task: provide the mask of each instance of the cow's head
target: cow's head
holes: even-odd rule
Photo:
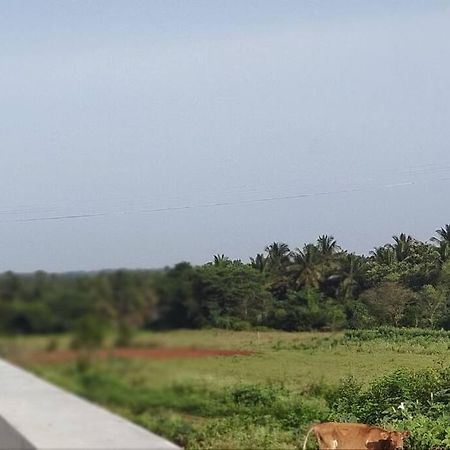
[[[386,447],[390,450],[403,450],[404,446],[404,440],[409,436],[409,432],[387,431],[383,433],[382,434],[382,439],[383,439],[389,442],[389,447]]]

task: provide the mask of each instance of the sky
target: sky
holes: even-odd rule
[[[365,254],[403,231],[425,241],[450,220],[447,196],[450,188],[450,7],[448,1],[425,0],[117,0],[0,0],[0,167],[2,171],[0,195],[0,270],[57,272],[119,268],[157,268],[186,261],[201,265],[219,254],[246,261],[274,241],[287,242],[293,250],[321,234],[331,234],[347,250]]]

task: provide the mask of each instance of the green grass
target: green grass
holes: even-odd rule
[[[111,361],[105,363],[99,362],[99,366],[111,366],[124,379],[133,382],[137,379],[141,382],[152,386],[186,382],[202,382],[220,386],[241,383],[281,383],[295,390],[301,389],[313,382],[320,380],[327,383],[334,383],[343,377],[351,375],[363,381],[368,381],[399,367],[410,369],[432,367],[450,363],[449,340],[432,340],[427,344],[410,340],[405,342],[395,342],[391,340],[378,339],[361,341],[349,339],[342,333],[233,332],[218,330],[204,330],[202,331],[178,331],[162,333],[140,333],[136,339],[136,345],[154,347],[163,346],[167,347],[208,348],[251,350],[256,353],[250,356],[214,357],[194,359]],[[27,344],[28,348],[43,349],[48,345],[44,338],[28,338],[16,343],[16,346]],[[67,347],[67,339],[63,339],[58,348]]]
[[[397,407],[399,386],[393,382],[404,375],[406,384],[412,383],[410,376],[417,372],[420,380],[429,380],[426,370],[438,371],[450,365],[450,337],[444,333],[417,330],[397,331],[382,329],[375,332],[321,333],[243,332],[216,330],[139,333],[135,339],[136,345],[146,347],[187,347],[250,350],[255,353],[250,356],[215,357],[188,359],[154,360],[126,360],[118,358],[47,364],[27,361],[27,352],[49,348],[67,348],[70,340],[66,337],[0,338],[0,350],[4,356],[17,360],[23,365],[51,381],[105,406],[156,432],[190,448],[299,448],[302,434],[312,422],[333,418],[343,420],[360,420],[368,417],[373,422],[415,428],[418,433],[426,433],[430,426],[445,422],[447,412],[439,410],[432,421],[426,414],[429,409],[415,410],[420,420],[413,417],[399,417],[385,412]],[[380,399],[372,417],[364,406],[367,401],[364,391],[368,389],[386,396],[386,406]],[[361,403],[347,404],[343,399],[353,395]],[[412,448],[426,448],[424,442],[434,442],[434,435]],[[359,393],[344,392],[350,387],[358,385]],[[437,443],[447,449],[444,433]],[[442,386],[447,386],[445,376],[439,374]],[[338,385],[345,377],[354,381]],[[390,388],[385,389],[380,379]],[[408,394],[413,400],[416,393]],[[389,378],[395,370],[396,376]]]

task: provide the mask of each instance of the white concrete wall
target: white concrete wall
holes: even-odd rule
[[[170,442],[106,410],[61,389],[23,370],[0,359],[0,450],[7,450],[115,450],[173,450],[179,448]]]

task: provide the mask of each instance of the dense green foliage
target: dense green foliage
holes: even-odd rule
[[[247,264],[240,261],[233,261],[222,255],[216,255],[213,261],[202,266],[193,266],[186,262],[158,271],[139,271],[121,270],[96,273],[48,274],[43,272],[21,275],[10,272],[0,275],[0,331],[11,333],[36,333],[74,331],[77,345],[93,346],[102,340],[103,330],[113,329],[117,331],[119,344],[126,344],[131,338],[134,329],[152,326],[162,328],[191,328],[216,327],[239,330],[257,327],[268,327],[290,331],[318,329],[364,328],[385,325],[450,329],[450,224],[436,231],[437,236],[427,244],[404,234],[393,237],[393,242],[374,249],[369,256],[351,254],[339,247],[332,236],[322,235],[314,242],[292,251],[286,243],[274,242]]]

